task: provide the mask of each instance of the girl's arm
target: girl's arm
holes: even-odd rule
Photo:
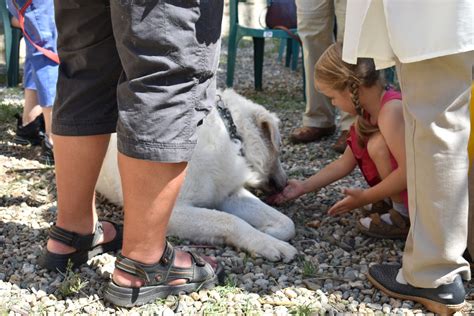
[[[374,203],[385,198],[398,194],[407,188],[406,170],[404,121],[401,101],[397,100],[393,100],[385,104],[380,111],[378,119],[378,125],[381,133],[388,147],[398,164],[398,168],[392,171],[388,176],[375,186],[364,190],[360,189],[346,189],[343,193],[347,196],[342,200],[338,202],[327,211],[331,215],[340,215],[354,209],[370,203]]]
[[[304,192],[305,193],[316,191],[346,176],[353,171],[357,164],[357,162],[354,157],[352,151],[348,145],[345,151],[338,159],[326,166],[318,172],[303,182]]]
[[[340,158],[326,166],[320,171],[304,181],[294,180],[290,180],[284,190],[280,193],[268,198],[266,203],[275,204],[280,204],[298,197],[304,194],[315,191],[349,174],[355,167],[357,163],[354,157],[351,149],[348,146]]]

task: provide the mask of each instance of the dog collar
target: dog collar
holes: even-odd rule
[[[235,124],[231,114],[229,110],[225,105],[220,95],[217,95],[218,99],[216,103],[216,107],[220,116],[222,119],[224,123],[229,134],[230,139],[235,143],[239,145],[240,145],[240,155],[244,157],[244,150],[242,144],[242,138],[238,132]]]

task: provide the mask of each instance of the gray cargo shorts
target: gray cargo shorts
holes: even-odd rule
[[[223,0],[55,0],[55,13],[58,32],[58,52],[61,59],[56,100],[53,109],[53,134],[65,136],[88,136],[118,132],[118,150],[129,157],[164,162],[174,162],[189,161],[196,143],[196,128],[214,105],[216,84],[215,75],[219,59],[220,39]]]

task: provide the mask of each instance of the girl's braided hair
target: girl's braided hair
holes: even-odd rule
[[[355,125],[359,140],[359,145],[364,147],[367,140],[370,135],[378,131],[378,127],[373,125],[366,119],[364,110],[360,103],[359,96],[359,86],[371,87],[377,84],[383,84],[383,80],[380,75],[379,71],[375,69],[375,65],[372,58],[358,58],[356,65],[347,63],[342,60],[342,43],[335,43],[328,48],[320,57],[315,66],[315,77],[316,81],[321,82],[339,91],[343,91],[347,88],[351,94],[353,103],[357,114]]]

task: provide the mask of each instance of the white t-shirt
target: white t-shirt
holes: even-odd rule
[[[348,0],[346,12],[346,18],[343,53],[343,59],[347,62],[355,64],[358,57],[368,57],[373,58],[378,69],[393,66],[397,57],[403,63],[407,63],[474,50],[474,0]]]

